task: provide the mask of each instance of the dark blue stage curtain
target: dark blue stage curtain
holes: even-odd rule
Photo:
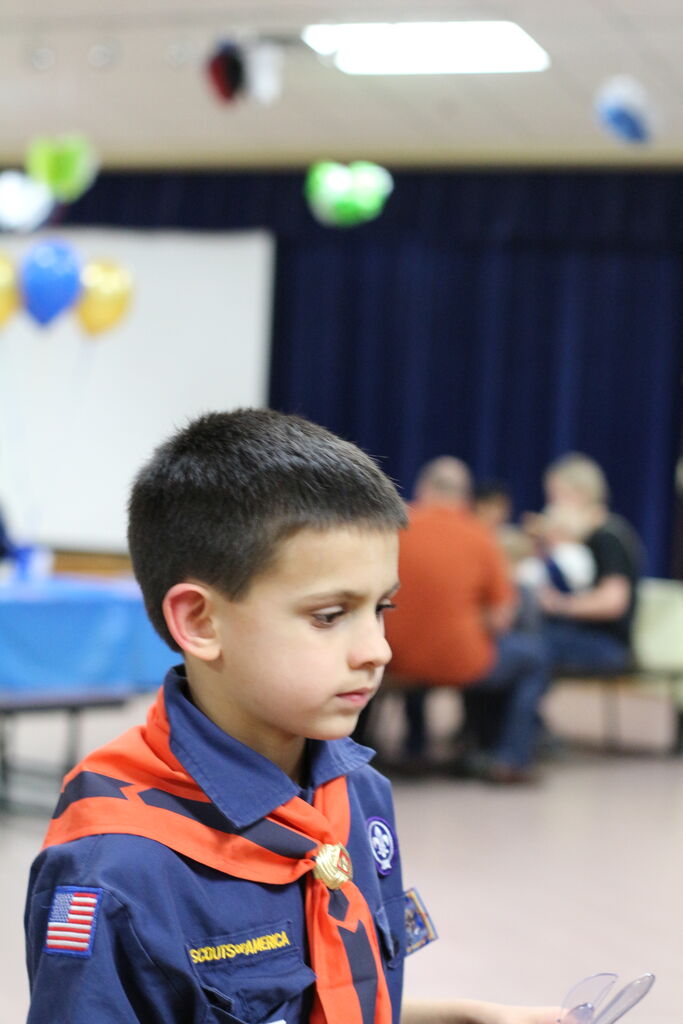
[[[397,173],[395,190],[380,221],[359,228],[336,230],[316,226],[302,201],[300,174],[108,174],[68,214],[69,223],[222,230],[266,227],[278,237],[271,393],[272,406],[303,413],[357,442],[375,455],[408,495],[419,465],[436,454],[453,453],[467,460],[477,476],[509,481],[518,511],[540,506],[542,469],[553,457],[572,449],[587,452],[603,465],[611,482],[614,507],[634,523],[646,541],[648,574],[667,575],[671,562],[674,477],[681,427],[683,216],[683,176],[673,173]]]

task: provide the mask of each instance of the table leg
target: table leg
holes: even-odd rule
[[[9,802],[9,778],[10,774],[9,741],[9,737],[8,720],[11,716],[4,711],[0,711],[0,808],[6,808]]]

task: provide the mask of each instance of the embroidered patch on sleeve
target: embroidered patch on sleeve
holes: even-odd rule
[[[386,820],[378,817],[371,817],[366,821],[367,832],[373,856],[378,873],[383,876],[390,874],[395,864],[398,849],[397,844],[392,828]]]
[[[81,957],[91,957],[98,911],[102,894],[102,888],[67,886],[56,886],[48,918],[45,952]]]
[[[412,953],[438,938],[433,922],[416,889],[408,889],[404,894],[405,900],[406,948],[406,956]]]

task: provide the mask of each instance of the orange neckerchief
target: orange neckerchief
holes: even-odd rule
[[[183,855],[232,876],[258,882],[286,885],[307,874],[305,910],[311,965],[316,975],[316,991],[310,1024],[364,1024],[363,1006],[374,1001],[374,1024],[391,1024],[391,1005],[372,915],[362,892],[348,879],[334,892],[313,874],[318,854],[325,845],[347,844],[350,827],[350,812],[346,779],[343,775],[317,788],[312,806],[296,796],[259,821],[237,833],[174,756],[169,745],[170,730],[161,689],[144,726],[134,728],[88,756],[65,777],[62,794],[44,842],[44,848],[86,836],[101,834],[129,834],[152,839]]]

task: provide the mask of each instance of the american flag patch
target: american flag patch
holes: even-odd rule
[[[48,919],[45,952],[64,954],[81,957],[91,956],[97,913],[103,889],[97,888],[66,886],[59,886],[55,889]]]

